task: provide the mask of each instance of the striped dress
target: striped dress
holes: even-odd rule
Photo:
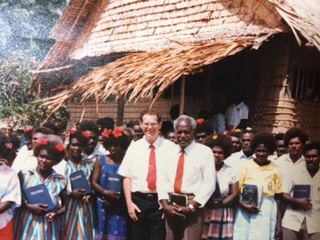
[[[47,221],[46,215],[34,215],[31,211],[21,207],[17,210],[15,217],[14,230],[15,239],[24,240],[22,239],[34,240],[32,239],[43,240],[55,240],[62,239],[61,233],[63,228],[63,216],[57,216],[54,222],[51,223]],[[47,188],[52,199],[54,204],[56,205],[56,209],[60,209],[60,199],[59,195],[66,187],[67,183],[65,177],[54,172],[43,182],[41,181],[40,176],[35,170],[29,170],[21,171],[22,177],[22,184],[21,188],[23,189],[38,185],[44,183]],[[23,200],[26,204],[28,202],[23,195]]]
[[[81,239],[90,240],[94,238],[93,213],[93,207],[92,200],[87,204],[82,201],[82,199],[75,199],[71,198],[68,193],[66,208],[65,240],[66,239],[70,240],[73,239]],[[65,174],[68,178],[68,192],[72,192],[70,178],[70,174],[78,170],[82,170],[84,172],[87,179],[90,182],[93,171],[94,164],[91,159],[83,158],[76,167],[71,161],[67,161],[65,172]]]

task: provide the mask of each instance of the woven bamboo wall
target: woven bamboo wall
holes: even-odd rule
[[[259,90],[256,99],[256,103],[252,105],[251,118],[252,127],[259,131],[264,131],[277,133],[280,132],[284,132],[292,127],[300,127],[306,130],[312,140],[320,140],[320,124],[319,120],[320,116],[320,103],[306,100],[296,99],[291,98],[286,94],[288,86],[289,72],[289,65],[298,60],[293,52],[296,44],[291,38],[285,37],[264,45],[258,51],[258,88]],[[320,56],[318,53],[318,58],[304,57],[310,61],[320,61]]]
[[[117,103],[103,103],[99,104],[99,110],[100,114],[97,114],[96,109],[96,103],[88,103],[86,106],[86,110],[83,116],[83,120],[96,120],[99,118],[105,117],[107,116],[113,118],[116,122],[117,114]],[[125,124],[131,121],[135,121],[139,119],[140,113],[143,110],[149,108],[151,101],[140,101],[137,103],[126,103],[124,110],[124,124]],[[173,99],[159,99],[154,105],[154,109],[160,112],[164,120],[170,120],[169,110],[170,112],[170,107],[176,104],[179,104],[179,98],[175,98]],[[186,101],[185,110],[188,115],[195,117],[197,116],[199,110],[201,110],[203,106],[203,100],[186,97]],[[83,106],[78,103],[69,103],[67,106],[70,113],[70,121],[69,126],[78,121],[81,117],[83,110]]]

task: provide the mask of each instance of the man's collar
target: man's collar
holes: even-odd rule
[[[187,155],[193,150],[197,143],[193,140],[187,147],[183,149],[179,146],[179,152],[182,150],[184,150]]]

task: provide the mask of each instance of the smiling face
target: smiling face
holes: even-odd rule
[[[92,131],[86,131],[84,132],[88,133],[89,137],[88,139],[89,139],[87,146],[85,148],[85,152],[89,155],[94,151],[97,145],[98,141],[98,137],[96,133]]]
[[[51,171],[53,166],[55,165],[56,161],[54,161],[52,155],[47,152],[47,150],[41,150],[37,158],[38,163],[38,167],[40,171]]]
[[[320,160],[319,151],[316,149],[311,149],[306,152],[305,157],[307,168],[308,171],[310,172],[314,172],[318,171],[319,167]]]
[[[255,152],[256,158],[256,160],[260,163],[264,163],[268,161],[269,152],[267,148],[266,148],[264,144],[259,144],[256,148],[254,154]]]
[[[191,121],[189,120],[182,119],[177,123],[175,131],[176,133],[177,142],[180,146],[183,149],[190,145],[192,142],[194,138],[194,131],[192,128]]]
[[[215,165],[218,166],[222,164],[224,159],[224,153],[223,149],[219,146],[214,146],[212,149],[213,154],[215,162]]]
[[[77,138],[72,138],[70,144],[69,148],[69,152],[70,156],[75,157],[73,158],[77,158],[81,157],[83,149],[83,145],[79,142]]]
[[[295,138],[290,139],[288,145],[288,149],[290,156],[298,156],[298,157],[302,155],[302,150],[303,146],[302,142],[299,137],[295,137]]]
[[[159,135],[159,131],[161,128],[162,124],[160,123],[158,123],[158,119],[157,115],[153,115],[145,114],[142,118],[142,123],[141,121],[140,126],[145,136],[146,140],[150,143],[152,143],[156,141]]]

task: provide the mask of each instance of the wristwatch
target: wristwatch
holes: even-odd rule
[[[195,212],[196,209],[195,208],[193,205],[194,204],[189,204],[188,207],[190,208],[191,212]]]

